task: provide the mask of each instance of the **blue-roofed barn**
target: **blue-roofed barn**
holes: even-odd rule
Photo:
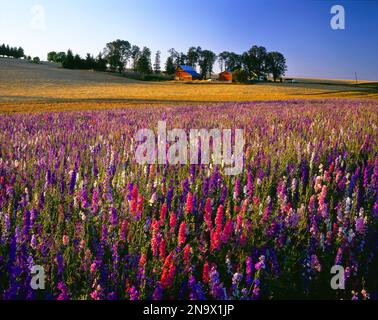
[[[181,65],[177,67],[175,74],[175,79],[181,81],[201,80],[201,75],[197,73],[195,69],[191,66],[189,66]]]

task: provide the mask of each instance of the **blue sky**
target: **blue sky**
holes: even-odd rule
[[[280,51],[286,56],[289,69],[287,76],[322,77],[348,79],[354,78],[354,72],[360,79],[378,80],[378,1],[294,0],[188,0],[184,1],[172,0],[71,0],[60,1],[50,0],[26,0],[10,1],[0,0],[0,43],[4,42],[14,46],[23,46],[27,54],[45,59],[48,51],[65,51],[69,48],[83,55],[88,52],[95,54],[102,50],[107,42],[120,38],[141,46],[149,46],[153,52],[161,50],[165,61],[168,49],[173,47],[179,51],[186,51],[192,45],[212,50],[218,53],[225,50],[241,53],[256,44],[265,46],[269,51]],[[332,30],[330,26],[331,15],[330,10],[334,4],[344,5],[346,13],[346,30]],[[31,11],[34,5],[41,5],[44,9],[44,23],[35,27],[35,16]]]

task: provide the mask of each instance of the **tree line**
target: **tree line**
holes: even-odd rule
[[[284,75],[287,70],[286,60],[283,54],[279,52],[268,52],[265,47],[255,45],[241,55],[234,52],[224,51],[217,55],[210,50],[204,50],[200,47],[190,47],[187,53],[178,52],[174,49],[170,49],[166,64],[166,72],[170,74],[174,73],[178,65],[188,65],[195,68],[199,67],[201,76],[205,78],[213,72],[213,66],[217,60],[221,71],[227,70],[233,73],[236,80],[242,82],[257,78],[265,78],[270,74],[275,81]]]
[[[2,44],[0,47],[0,56],[7,57],[12,57],[16,59],[23,58],[24,56],[24,49],[21,47],[11,47],[8,45]]]
[[[122,40],[117,40],[112,42],[107,43],[103,51],[101,52],[95,57],[88,53],[85,58],[81,58],[78,54],[73,54],[72,50],[68,50],[67,53],[63,52],[57,52],[53,51],[48,53],[48,61],[62,63],[63,68],[74,69],[92,69],[100,71],[106,71],[109,66],[110,71],[122,73],[128,67],[133,70],[145,74],[150,74],[154,72],[160,73],[160,52],[157,52],[155,58],[155,62],[152,66],[151,59],[151,50],[145,46],[141,49],[135,45],[131,45],[128,41]]]
[[[287,69],[286,60],[283,54],[279,52],[268,52],[265,47],[255,45],[242,54],[226,51],[217,54],[210,50],[199,47],[190,47],[186,53],[176,51],[173,47],[168,51],[169,55],[165,63],[165,73],[172,76],[179,65],[188,65],[200,70],[199,72],[203,79],[208,78],[213,71],[214,64],[218,61],[221,71],[227,70],[233,73],[236,81],[244,82],[248,80],[266,78],[271,75],[275,82],[284,75]],[[115,41],[107,43],[103,51],[99,53],[96,58],[89,54],[83,59],[78,54],[74,55],[71,49],[66,52],[52,52],[48,53],[48,61],[61,62],[64,68],[75,69],[92,69],[100,71],[104,71],[108,70],[121,73],[127,69],[144,74],[161,73],[161,52],[157,51],[154,57],[154,63],[152,63],[152,51],[147,47],[140,48],[138,45],[133,45],[128,41],[119,39]]]
[[[79,54],[75,54],[75,56],[70,48],[67,53],[63,52],[49,52],[47,58],[48,61],[51,62],[62,63],[63,68],[72,69],[92,70],[101,71],[107,71],[107,60],[103,59],[101,53],[95,58],[90,54],[88,53],[85,58],[81,58]]]
[[[24,50],[22,47],[11,47],[8,45],[2,44],[0,47],[0,56],[3,57],[18,59],[24,59],[27,61],[35,63],[40,63],[40,59],[39,57],[35,57],[33,58],[30,56],[25,55]]]

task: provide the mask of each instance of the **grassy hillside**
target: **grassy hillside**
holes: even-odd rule
[[[45,63],[41,65],[10,59],[0,59],[0,112],[25,112],[49,110],[94,109],[121,107],[136,105],[159,105],[196,104],[200,102],[240,101],[334,98],[378,98],[378,88],[374,85],[362,84],[357,86],[349,82],[320,80],[322,81],[301,81],[297,83],[264,83],[251,85],[233,84],[189,84],[173,82],[143,82],[129,79],[106,73],[101,73],[89,71],[67,70],[60,68],[57,64]]]

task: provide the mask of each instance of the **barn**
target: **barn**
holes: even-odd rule
[[[175,74],[175,80],[184,81],[199,80],[201,79],[201,75],[196,72],[194,68],[190,66],[181,65],[177,67]]]
[[[224,82],[232,82],[232,73],[229,71],[224,71],[219,74],[219,79],[217,80]]]

